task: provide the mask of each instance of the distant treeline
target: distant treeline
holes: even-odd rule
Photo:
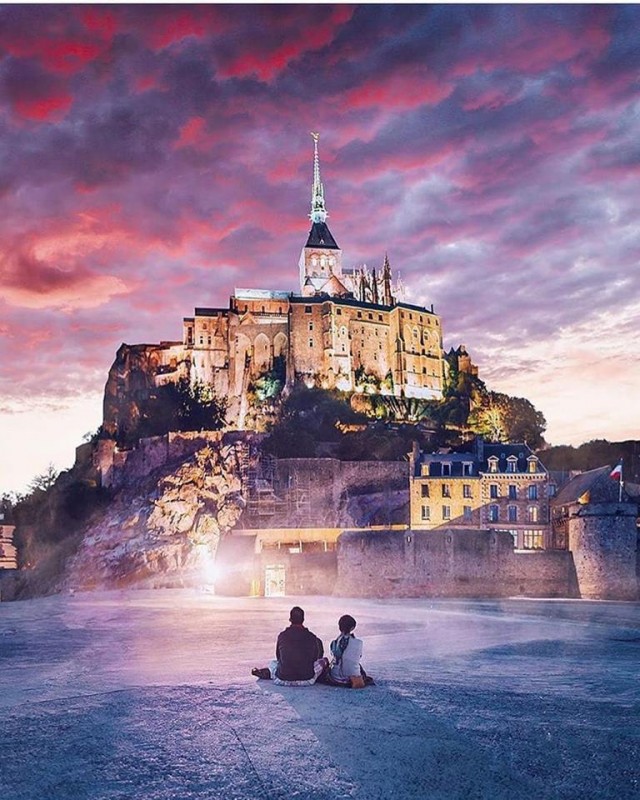
[[[548,470],[574,470],[585,471],[598,468],[607,464],[614,466],[622,459],[624,480],[640,484],[640,441],[630,440],[619,442],[610,442],[606,440],[593,440],[576,447],[565,445],[551,447],[538,452],[542,462]]]

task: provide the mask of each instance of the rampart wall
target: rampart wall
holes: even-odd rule
[[[386,597],[496,597],[517,595],[545,597],[578,597],[571,552],[564,551],[543,551],[532,553],[515,553],[510,533],[484,530],[441,529],[437,531],[346,531],[338,541],[338,571],[335,593],[344,596]]]

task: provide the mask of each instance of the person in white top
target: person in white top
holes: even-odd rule
[[[372,683],[360,665],[363,649],[363,642],[353,634],[357,621],[350,615],[343,615],[338,622],[340,634],[331,644],[332,664],[330,670],[330,682],[341,685],[350,686],[354,688],[361,688],[367,683]]]

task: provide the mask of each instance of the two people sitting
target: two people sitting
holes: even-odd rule
[[[294,686],[310,685],[316,682],[322,682],[337,686],[360,688],[374,682],[366,674],[360,664],[363,647],[362,640],[356,638],[353,633],[357,622],[351,615],[343,615],[338,622],[340,634],[331,644],[331,660],[324,657],[324,648],[321,640],[304,626],[304,612],[302,608],[295,606],[290,611],[290,626],[278,635],[276,647],[276,659],[270,663],[268,668],[252,668],[252,674],[259,678],[273,680],[274,684]]]

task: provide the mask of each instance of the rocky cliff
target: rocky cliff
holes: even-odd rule
[[[144,582],[149,585],[175,585],[207,582],[207,573],[213,562],[220,537],[235,525],[243,509],[240,474],[239,449],[234,445],[211,446],[206,444],[179,464],[164,465],[120,490],[101,516],[86,529],[76,554],[70,561],[61,585],[66,589],[122,586]]]

